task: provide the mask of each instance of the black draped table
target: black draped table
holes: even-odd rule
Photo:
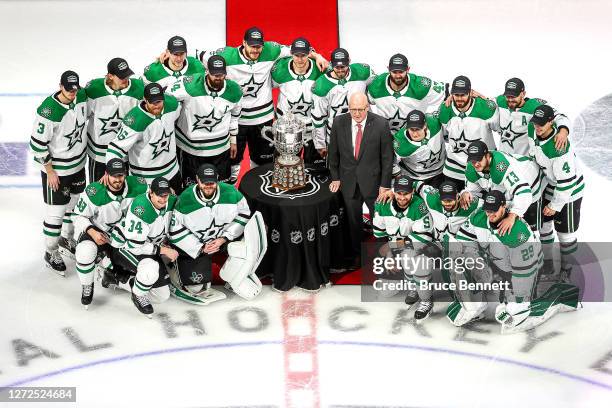
[[[267,227],[268,250],[257,270],[258,277],[272,277],[274,289],[286,291],[296,286],[308,290],[316,290],[329,282],[330,268],[340,269],[346,266],[350,260],[345,254],[349,252],[348,230],[345,226],[341,195],[329,192],[329,177],[312,178],[304,189],[287,192],[272,187],[272,163],[251,170],[245,174],[240,183],[240,190],[248,201],[251,211],[260,211]]]

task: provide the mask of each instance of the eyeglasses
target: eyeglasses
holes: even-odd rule
[[[363,113],[368,109],[366,108],[352,108],[348,110],[352,113]]]

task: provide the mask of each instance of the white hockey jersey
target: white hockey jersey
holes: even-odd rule
[[[136,106],[143,97],[144,87],[142,80],[133,78],[129,79],[128,86],[124,89],[115,91],[107,85],[104,78],[98,78],[89,82],[85,89],[87,96],[87,114],[88,118],[87,133],[88,138],[87,151],[90,158],[98,162],[104,163],[107,146],[117,135],[123,119],[130,110]]]
[[[201,51],[196,51],[199,59],[205,64],[211,55],[220,55],[225,59],[227,67],[227,78],[237,82],[243,90],[242,113],[239,121],[239,125],[258,125],[274,118],[274,109],[272,95],[271,71],[276,61],[281,58],[290,56],[290,48],[281,44],[266,41],[257,61],[252,61],[246,58],[242,52],[243,47],[225,47],[213,52]]]
[[[416,142],[410,139],[407,129],[403,128],[394,134],[394,148],[397,160],[402,173],[406,174],[416,180],[425,180],[442,173],[443,167],[446,157],[446,149],[443,134],[438,118],[427,115],[426,120],[428,129],[425,137],[421,142]]]
[[[376,203],[375,208],[375,213],[373,221],[373,233],[376,238],[387,238],[391,241],[402,239],[414,242],[419,242],[424,243],[433,241],[433,223],[426,205],[420,197],[413,195],[412,199],[407,208],[402,210],[395,206],[395,200],[385,203]]]
[[[389,120],[390,131],[393,135],[401,128],[405,126],[407,118],[409,112],[416,109],[426,113],[432,113],[436,111],[445,98],[446,94],[446,84],[442,82],[435,82],[426,77],[408,73],[408,84],[401,91],[395,91],[389,86],[390,77],[388,72],[376,76],[372,82],[367,88],[370,104],[374,106],[373,111],[378,114]]]
[[[63,104],[57,98],[57,94],[47,97],[37,109],[30,141],[30,147],[35,161],[42,164],[51,161],[52,166],[59,176],[71,175],[80,171],[85,166],[87,139],[84,129],[86,120],[86,91],[82,89],[77,92],[75,100],[69,104]],[[43,172],[46,172],[45,166],[41,166]]]
[[[182,105],[181,113],[176,126],[176,143],[180,149],[194,156],[208,157],[219,155],[230,148],[230,143],[236,143],[236,136],[238,132],[238,121],[241,111],[242,92],[238,84],[231,80],[226,80],[221,90],[217,92],[208,87],[205,75],[197,75],[193,76],[186,76],[172,85],[167,93],[177,98]]]
[[[124,119],[119,133],[115,139],[109,144],[106,156],[106,163],[113,158],[119,158],[123,160],[127,156],[129,160],[130,173],[144,178],[149,185],[154,178],[162,176],[170,180],[179,170],[176,154],[175,131],[175,123],[180,113],[178,102],[172,95],[165,95],[164,108],[161,114],[156,117],[145,110],[141,104],[131,110]]]
[[[158,83],[164,88],[166,88],[174,83],[183,76],[192,76],[198,74],[203,74],[206,72],[201,62],[196,58],[188,56],[185,60],[182,70],[174,71],[165,64],[157,61],[147,66],[144,71],[143,76],[141,77],[145,85],[154,82]]]
[[[202,247],[206,242],[223,236],[229,241],[235,240],[242,236],[246,224],[250,218],[251,214],[247,201],[243,196],[234,186],[223,183],[219,183],[215,194],[210,200],[206,200],[200,192],[197,185],[190,186],[180,195],[174,214],[170,229],[170,242],[184,251],[194,259],[198,256]]]
[[[445,176],[458,180],[464,180],[464,174],[467,161],[467,149],[471,142],[477,140],[483,141],[492,150],[496,149],[492,131],[498,131],[497,107],[494,101],[477,98],[473,98],[469,109],[465,112],[459,112],[453,104],[448,107],[442,102],[439,111],[439,119],[448,137],[447,156],[443,172]]]
[[[331,76],[331,71],[319,77],[316,81],[312,89],[313,97],[313,108],[311,114],[315,130],[313,139],[315,148],[319,149],[327,146],[332,124],[335,117],[348,112],[348,101],[352,94],[359,92],[365,93],[367,87],[376,76],[368,64],[354,63],[350,65],[349,71],[346,77],[340,80],[336,79]]]

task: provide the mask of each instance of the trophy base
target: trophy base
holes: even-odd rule
[[[298,190],[304,188],[308,182],[308,175],[305,174],[303,160],[299,158],[291,164],[281,163],[278,158],[274,160],[274,165],[272,181],[272,186],[281,190],[286,191]]]

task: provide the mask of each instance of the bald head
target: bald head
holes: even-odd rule
[[[369,106],[368,100],[366,95],[362,92],[358,92],[351,95],[349,99],[349,110],[352,118],[355,122],[360,123],[366,118]]]

